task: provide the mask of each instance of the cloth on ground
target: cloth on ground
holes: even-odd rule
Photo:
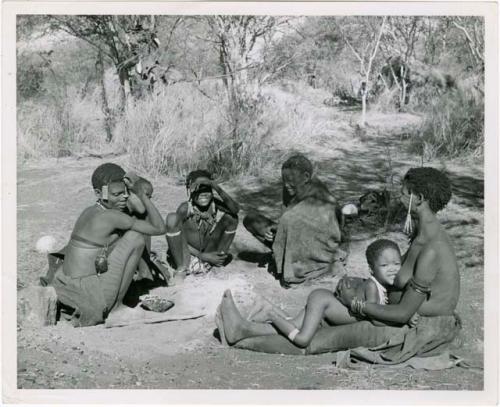
[[[276,262],[277,272],[285,283],[296,284],[319,277],[327,273],[338,274],[347,255],[339,246],[341,234],[335,211],[335,205],[316,198],[310,197],[296,204],[285,211],[279,222],[273,246],[273,250]]]
[[[455,315],[444,316],[426,317],[421,316],[416,327],[396,333],[384,343],[374,347],[358,347],[350,350],[351,359],[368,362],[374,364],[405,366],[433,370],[445,369],[456,365],[462,361],[449,353],[449,346],[460,330],[461,326],[460,319]]]
[[[212,269],[212,265],[199,259],[198,257],[191,255],[190,260],[190,262],[188,267],[187,274],[203,274],[207,273]]]

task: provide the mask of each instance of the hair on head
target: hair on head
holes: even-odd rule
[[[452,193],[451,188],[451,184],[448,178],[443,172],[431,167],[422,167],[420,168],[411,168],[404,177],[403,181],[406,185],[411,193],[416,194],[422,194],[424,198],[428,201],[430,209],[434,212],[437,212],[445,207],[451,198]]]
[[[294,154],[285,161],[282,166],[282,170],[289,169],[294,169],[298,170],[302,172],[306,172],[312,175],[313,171],[313,166],[310,160],[302,154]]]
[[[142,177],[138,177],[137,181],[134,183],[137,185],[146,185],[150,187],[152,190],[153,186],[152,183],[148,180]]]
[[[207,179],[212,179],[212,176],[210,172],[206,170],[198,169],[193,171],[192,171],[187,175],[186,180],[186,186],[188,189],[192,182],[199,178],[204,177],[209,178]]]
[[[94,189],[100,190],[104,185],[108,185],[113,182],[118,182],[122,181],[125,174],[124,169],[118,165],[113,163],[106,163],[97,167],[94,171],[91,178],[92,185]]]
[[[400,254],[400,250],[398,246],[394,241],[387,239],[380,239],[373,242],[367,247],[365,255],[370,268],[374,269],[373,268],[376,260],[381,253],[383,251],[388,248],[391,248],[395,250]]]

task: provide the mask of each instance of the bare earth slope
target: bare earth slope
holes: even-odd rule
[[[302,306],[310,290],[318,286],[333,287],[338,279],[327,279],[315,284],[285,291],[264,268],[258,267],[255,254],[266,250],[240,226],[232,250],[237,257],[229,266],[204,277],[189,277],[182,286],[155,289],[175,302],[177,312],[201,311],[207,315],[201,319],[106,329],[102,326],[76,329],[63,322],[43,329],[18,328],[18,387],[23,388],[116,388],[211,389],[482,389],[483,382],[483,177],[481,164],[445,163],[434,162],[429,164],[449,170],[454,186],[454,198],[440,216],[455,244],[462,278],[462,291],[458,308],[464,328],[453,349],[479,369],[457,368],[435,372],[367,366],[354,370],[338,369],[333,363],[335,355],[301,356],[268,355],[223,347],[214,335],[213,314],[225,288],[232,288],[241,310],[247,311],[257,291],[293,312]],[[320,106],[321,95],[311,94],[308,101],[312,118],[325,121],[321,134],[313,134],[304,142],[294,142],[294,148],[307,154],[316,162],[318,173],[342,202],[358,197],[368,189],[379,189],[387,184],[390,173],[401,174],[409,167],[420,165],[420,158],[404,153],[404,128],[419,121],[412,115],[372,115],[369,119],[370,126],[365,134],[359,134],[349,125],[350,113]],[[48,234],[55,236],[61,246],[65,244],[78,214],[94,200],[89,180],[93,169],[104,161],[93,158],[76,159],[68,158],[41,164],[22,165],[18,170],[18,289],[35,283],[46,269],[46,258],[33,249],[38,238]],[[243,213],[252,207],[267,210],[272,217],[279,214],[279,163],[272,172],[258,179],[246,177],[222,184],[243,204]],[[155,181],[154,200],[165,215],[186,198],[184,187],[173,179],[161,178]],[[364,251],[368,242],[382,232],[378,230],[354,230],[347,270],[352,275],[366,275]],[[166,247],[165,238],[153,238],[153,247],[164,259]],[[403,234],[394,229],[385,235],[397,240],[403,250],[408,246]],[[126,157],[118,157],[115,162],[125,161]]]

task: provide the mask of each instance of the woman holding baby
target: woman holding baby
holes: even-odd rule
[[[291,319],[279,309],[269,305],[262,307],[259,313],[259,322],[245,320],[241,315],[228,290],[223,296],[217,320],[220,333],[230,346],[267,353],[312,354],[359,347],[360,358],[376,363],[399,363],[416,355],[439,350],[455,337],[460,327],[459,319],[454,314],[460,291],[460,280],[455,253],[449,238],[436,216],[437,212],[445,207],[451,197],[451,186],[447,177],[441,172],[432,168],[412,168],[404,176],[401,193],[401,201],[408,212],[406,228],[411,237],[410,247],[402,257],[399,269],[396,275],[386,281],[379,281],[387,293],[387,302],[368,300],[347,280],[341,280],[335,294],[320,294],[313,292],[310,296],[304,314],[320,304],[321,312],[316,312],[315,331],[312,335],[304,317]],[[398,263],[398,253],[393,249],[394,253],[384,260],[387,267]],[[410,328],[407,323],[412,319],[417,328]],[[373,321],[381,321],[383,325],[377,326]],[[311,297],[326,297],[320,301]],[[390,340],[390,345],[379,347]],[[368,347],[380,346],[374,350]],[[419,316],[416,323],[415,314]]]

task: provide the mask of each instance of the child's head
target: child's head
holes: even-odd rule
[[[121,167],[113,163],[106,163],[97,167],[92,175],[91,182],[97,196],[107,207],[122,210],[126,207],[126,203],[128,195],[123,179],[125,172]]]
[[[212,201],[213,197],[213,193],[211,185],[211,180],[212,176],[209,171],[203,170],[194,170],[187,175],[186,182],[186,186],[191,201],[198,206],[203,207],[207,207]]]
[[[139,178],[135,183],[134,186],[134,190],[138,192],[138,191],[142,191],[150,200],[153,194],[153,187],[152,183],[144,178],[140,177]]]
[[[404,177],[403,182],[403,188],[401,201],[408,207],[409,197],[411,193],[415,197],[422,196],[424,200],[428,203],[430,209],[435,213],[444,208],[451,198],[451,185],[447,176],[440,171],[430,167],[422,167],[420,168],[411,168]]]
[[[395,278],[401,267],[401,254],[398,245],[393,241],[386,239],[379,239],[370,244],[366,250],[366,258],[373,275],[382,285],[393,285]]]
[[[302,154],[295,154],[288,158],[282,165],[282,179],[285,187],[290,196],[295,196],[300,188],[310,181],[313,173],[313,167],[311,162]]]

